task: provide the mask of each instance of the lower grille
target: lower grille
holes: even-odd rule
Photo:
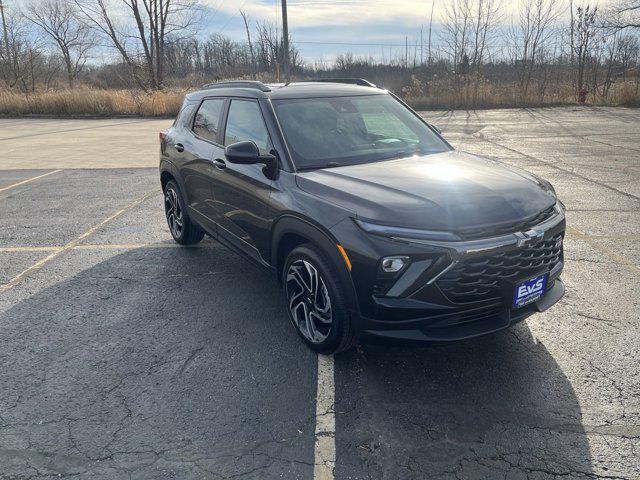
[[[452,303],[467,303],[499,299],[501,295],[501,281],[514,282],[534,275],[542,271],[551,271],[562,259],[561,233],[550,239],[545,240],[508,251],[464,260],[452,268],[437,280],[436,284]]]

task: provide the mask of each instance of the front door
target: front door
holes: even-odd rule
[[[228,162],[223,154],[213,160],[217,165],[215,174],[211,180],[217,208],[218,233],[220,240],[227,241],[258,260],[262,261],[258,246],[266,244],[268,232],[267,206],[271,190],[272,181],[266,177],[263,171],[264,165],[241,165]],[[272,151],[272,144],[258,103],[254,100],[232,99],[229,105],[224,137],[224,146],[241,141],[254,141],[262,154]]]

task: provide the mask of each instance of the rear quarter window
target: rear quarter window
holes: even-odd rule
[[[185,102],[181,108],[175,120],[173,125],[182,128],[190,128],[191,120],[192,115],[196,106],[196,103],[189,103]]]

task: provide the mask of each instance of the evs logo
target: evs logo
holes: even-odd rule
[[[547,282],[548,274],[544,274],[537,277],[527,280],[516,285],[513,304],[513,308],[518,308],[537,300],[544,294]]]

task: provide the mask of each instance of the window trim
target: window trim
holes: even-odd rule
[[[209,96],[202,99],[194,111],[189,130],[193,136],[200,140],[211,144],[217,147],[224,148],[224,144],[220,143],[221,137],[221,126],[226,125],[226,116],[228,108],[229,100],[228,98],[220,96]],[[202,137],[195,132],[194,128],[197,115],[204,102],[210,100],[222,100],[222,107],[219,116],[218,131],[216,137],[216,141]]]
[[[275,145],[265,119],[264,113],[260,104],[256,99],[244,97],[227,97],[227,104],[225,109],[225,113],[223,129],[221,129],[222,138],[220,139],[222,142],[222,147],[226,148],[227,145],[224,144],[226,137],[226,133],[231,105],[234,100],[238,101],[242,101],[251,102],[257,105],[260,116],[262,120],[263,126],[267,134],[271,150],[275,150]]]

